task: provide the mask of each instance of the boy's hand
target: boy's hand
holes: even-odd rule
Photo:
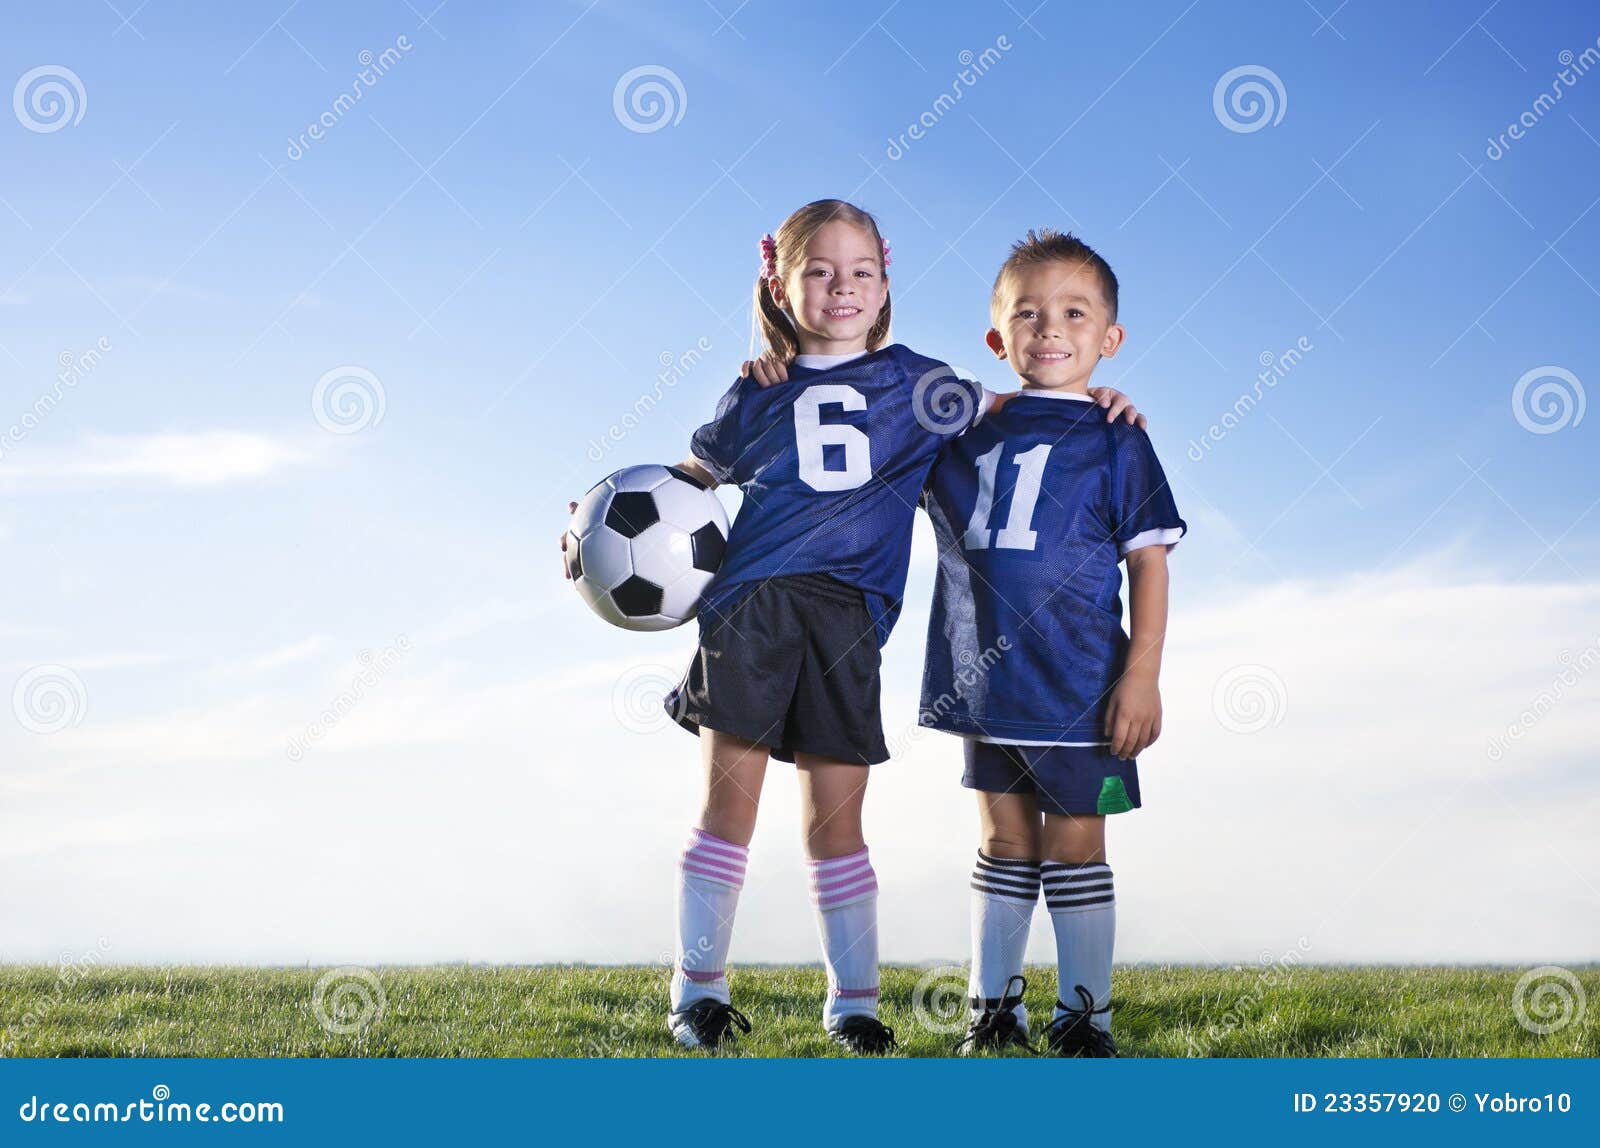
[[[1157,682],[1151,678],[1124,675],[1112,693],[1106,721],[1110,752],[1119,759],[1130,760],[1156,741],[1161,731],[1161,704]]]
[[[761,387],[767,387],[788,381],[787,363],[768,350],[757,360],[744,362],[741,367],[741,377],[749,377],[753,375]]]
[[[570,581],[571,577],[566,561],[567,539],[567,531],[563,530],[559,539],[560,548],[562,552],[562,569],[564,578]],[[569,514],[574,513],[578,506],[578,502],[569,502]]]
[[[1107,422],[1115,422],[1120,417],[1142,429],[1146,429],[1148,424],[1146,417],[1137,410],[1127,396],[1114,388],[1104,387],[1088,387],[1088,393],[1101,407],[1108,409]]]

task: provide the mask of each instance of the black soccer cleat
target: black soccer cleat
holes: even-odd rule
[[[1082,984],[1074,987],[1083,1007],[1075,1010],[1058,999],[1057,1008],[1065,1011],[1051,1023],[1046,1035],[1046,1055],[1064,1057],[1115,1058],[1119,1056],[1116,1044],[1109,1031],[1094,1026],[1091,1021],[1092,1014],[1110,1012],[1110,1005],[1094,1010],[1092,996]]]
[[[862,1055],[884,1055],[898,1048],[894,1030],[881,1023],[876,1017],[867,1015],[853,1015],[845,1017],[827,1032],[831,1040],[850,1051]]]
[[[972,1019],[966,1034],[955,1046],[955,1052],[966,1055],[982,1052],[998,1052],[1011,1045],[1019,1046],[1031,1052],[1039,1051],[1028,1041],[1029,1033],[1027,1027],[1014,1010],[1021,1004],[1027,983],[1025,977],[1017,975],[1008,980],[1005,993],[992,1004],[980,998],[970,998],[971,1007],[983,1010]],[[1009,991],[1016,985],[1015,992]]]
[[[679,1011],[668,1013],[667,1026],[673,1037],[684,1047],[715,1049],[721,1045],[734,1043],[739,1033],[748,1034],[752,1027],[750,1021],[738,1010],[727,1003],[711,999],[702,999]]]

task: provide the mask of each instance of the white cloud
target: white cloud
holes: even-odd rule
[[[148,482],[180,486],[202,486],[262,479],[282,470],[315,462],[320,450],[314,440],[219,429],[194,432],[141,435],[89,435],[72,451],[20,459],[0,467],[0,484],[33,486],[98,484],[102,482]]]
[[[315,717],[353,672],[354,661],[285,686],[118,719],[108,697],[81,727],[48,737],[0,735],[8,771],[2,830],[12,857],[54,858],[10,893],[11,957],[44,957],[87,936],[114,935],[123,959],[344,960],[657,960],[671,941],[673,859],[699,802],[699,751],[693,738],[664,724],[640,734],[618,718],[617,686],[642,662],[676,673],[687,662],[693,631],[638,643],[639,655],[573,659],[570,647],[526,649],[529,672],[497,675],[441,646],[443,637],[519,611],[502,602],[433,629],[297,765],[284,760],[283,737]],[[1119,892],[1119,959],[1251,961],[1308,940],[1310,961],[1573,961],[1600,954],[1600,782],[1589,769],[1600,663],[1578,674],[1497,761],[1486,747],[1600,641],[1600,590],[1573,584],[1462,579],[1452,564],[1421,561],[1401,570],[1322,582],[1239,585],[1175,612],[1164,675],[1166,735],[1140,762],[1146,808],[1110,822],[1110,852]],[[960,788],[957,739],[926,732],[873,774],[866,828],[884,891],[882,937],[886,959],[960,958],[967,948],[966,879],[977,838],[972,796]],[[739,960],[814,960],[817,948],[796,829],[798,800],[791,768],[774,762],[768,776],[737,940]],[[1215,688],[1238,666],[1265,666],[1282,682],[1281,719],[1251,734],[1230,731],[1216,717]],[[886,727],[901,735],[914,723],[923,617],[913,602],[884,658]],[[165,821],[247,809],[260,827],[207,839],[204,866],[193,865],[193,844],[119,819],[113,843],[98,833],[118,811],[150,809],[153,795]],[[551,880],[576,858],[604,881]],[[1049,959],[1049,918],[1039,915],[1031,956]],[[322,910],[331,884],[348,910],[334,926]],[[210,906],[205,923],[178,910],[192,902]],[[1236,699],[1236,727],[1258,713]],[[403,923],[429,920],[426,936]]]
[[[301,641],[278,649],[256,658],[246,661],[243,668],[253,671],[263,671],[275,669],[314,657],[328,646],[328,639],[322,635],[314,635]]]

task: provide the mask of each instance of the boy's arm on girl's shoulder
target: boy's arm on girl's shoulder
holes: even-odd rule
[[[1157,543],[1129,552],[1125,557],[1129,575],[1130,641],[1125,669],[1112,694],[1107,714],[1107,733],[1112,754],[1129,760],[1160,737],[1162,717],[1159,690],[1159,674],[1167,623],[1168,589],[1167,545]]]

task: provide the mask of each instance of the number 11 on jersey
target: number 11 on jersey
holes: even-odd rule
[[[1037,542],[1037,532],[1031,528],[1034,513],[1051,444],[1043,443],[1016,455],[1012,460],[1018,472],[1005,525],[994,533],[993,548],[1034,550]],[[1006,443],[1002,442],[975,460],[979,475],[977,500],[963,537],[964,548],[973,550],[987,549],[991,547],[989,520],[994,504],[996,481]]]

